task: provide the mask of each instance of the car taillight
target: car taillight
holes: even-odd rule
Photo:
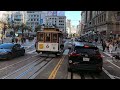
[[[97,54],[96,57],[101,58],[103,58],[103,55],[99,54]]]
[[[88,48],[90,47],[86,45],[83,47]]]
[[[73,52],[68,55],[70,56],[80,56],[80,54],[75,53],[77,52]]]

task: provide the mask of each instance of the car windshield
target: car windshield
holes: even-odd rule
[[[0,44],[0,49],[12,49],[13,45],[14,44],[2,44],[1,46]]]
[[[90,54],[94,55],[100,52],[99,51],[97,48],[88,48],[76,47],[75,49],[76,53],[86,53],[92,55]]]

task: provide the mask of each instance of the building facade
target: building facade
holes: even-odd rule
[[[86,22],[84,24],[84,28],[82,28],[83,33],[86,33],[90,31],[94,32],[98,34],[102,37],[107,39],[110,38],[117,38],[120,34],[120,12],[118,11],[84,11],[84,15],[85,19],[82,19],[81,17],[82,22]],[[82,13],[81,15],[83,15]]]
[[[81,34],[81,22],[79,20],[79,23],[76,28],[76,32],[77,36],[80,36]]]
[[[39,25],[42,25],[46,23],[46,21],[47,11],[27,11],[27,13],[28,19],[26,25],[27,23],[27,26],[31,27],[33,30],[34,32],[35,28],[36,27]]]
[[[66,16],[46,16],[46,25],[45,23],[46,26],[51,27],[55,26],[60,29],[63,33],[66,33]]]
[[[66,29],[69,36],[71,35],[71,20],[69,19],[67,19],[66,24]]]

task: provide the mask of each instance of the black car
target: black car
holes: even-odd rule
[[[75,41],[74,46],[70,54],[69,53],[68,64],[68,69],[69,71],[76,70],[90,70],[98,72],[98,73],[102,72],[103,60],[102,55],[100,53],[98,48],[96,48],[98,47],[90,43],[82,42],[76,42]]]
[[[0,47],[0,59],[9,59],[19,56],[24,56],[25,52],[24,46],[23,48],[20,44],[14,43],[3,43],[5,44],[1,44]]]

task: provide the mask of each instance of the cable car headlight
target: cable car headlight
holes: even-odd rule
[[[72,60],[69,60],[69,63],[72,63]]]

